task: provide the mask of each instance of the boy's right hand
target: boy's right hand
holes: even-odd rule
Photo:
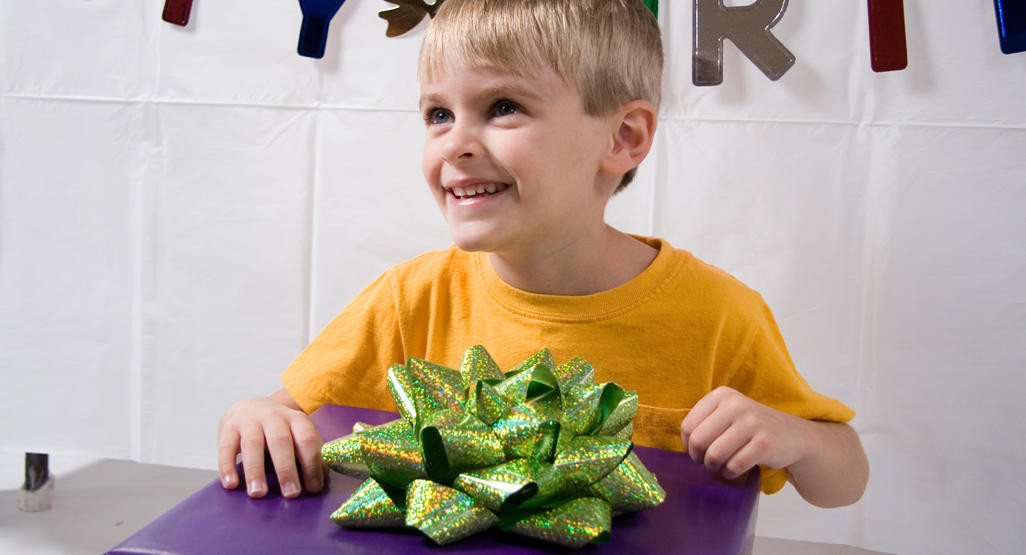
[[[321,492],[324,482],[324,471],[320,452],[324,440],[311,421],[284,388],[267,397],[240,401],[230,408],[220,422],[218,434],[218,467],[223,488],[236,489],[241,481],[236,469],[236,456],[241,452],[243,469],[247,482],[246,488],[249,496],[256,498],[266,496],[268,488],[264,470],[265,448],[269,451],[284,497],[297,497],[303,488],[312,493]],[[297,465],[297,458],[302,472],[302,483]]]

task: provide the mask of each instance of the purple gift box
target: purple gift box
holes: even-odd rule
[[[291,499],[282,497],[275,479],[269,472],[269,493],[264,499],[250,499],[243,489],[227,491],[215,480],[111,550],[113,554],[201,553],[401,553],[438,552],[467,553],[527,553],[541,551],[564,551],[560,546],[494,530],[440,548],[418,531],[359,529],[340,529],[329,517],[363,481],[359,479],[332,473],[324,493]],[[625,553],[629,552],[717,554],[752,553],[760,481],[757,469],[737,480],[729,482],[717,477],[682,453],[637,446],[633,450],[666,490],[666,501],[654,508],[613,518],[610,540],[606,544],[585,546],[580,552]],[[311,418],[326,441],[349,434],[355,421],[378,425],[399,418],[397,413],[340,406],[326,406],[314,413]]]

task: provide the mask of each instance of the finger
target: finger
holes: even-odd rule
[[[681,435],[683,445],[695,462],[700,462],[700,457],[692,449],[692,443],[691,438],[695,431],[702,423],[705,419],[715,411],[718,405],[718,399],[711,394],[707,394],[698,401],[685,417],[681,424]]]
[[[222,430],[218,443],[218,470],[222,485],[226,489],[234,489],[238,487],[239,483],[239,478],[236,469],[236,459],[239,452],[239,432],[234,428],[230,430]]]
[[[698,425],[712,414],[720,410],[724,405],[728,405],[737,400],[738,392],[726,386],[720,386],[703,396],[688,413],[684,419],[681,425],[682,436],[690,436],[698,426]]]
[[[716,410],[702,420],[688,437],[687,449],[695,462],[705,464],[707,449],[733,424],[733,415],[729,412],[718,406]]]
[[[714,411],[717,405],[717,400],[710,395],[706,395],[699,400],[689,411],[681,423],[681,432],[686,446],[687,442],[687,437],[691,435],[697,426],[710,414]]]
[[[723,477],[732,480],[744,474],[759,464],[759,459],[762,455],[762,450],[757,440],[752,439],[736,451],[724,465],[721,473]]]
[[[291,432],[287,422],[283,420],[273,420],[264,424],[264,432],[268,450],[278,479],[283,496],[291,498],[296,497],[301,493],[301,489],[292,438]]]
[[[240,447],[242,456],[243,470],[246,480],[248,496],[253,497],[263,497],[268,491],[264,470],[264,435],[260,425],[252,424],[241,431]]]
[[[321,448],[324,442],[322,437],[308,418],[304,414],[294,418],[291,423],[292,436],[300,466],[302,470],[302,479],[305,490],[315,493],[322,491],[324,481],[324,467],[321,457]]]
[[[711,472],[719,473],[735,454],[749,442],[750,436],[745,433],[742,427],[735,425],[731,425],[714,439],[706,448],[703,463]]]

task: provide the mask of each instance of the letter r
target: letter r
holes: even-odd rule
[[[728,39],[771,80],[777,80],[795,63],[795,57],[784,45],[771,34],[770,29],[782,18],[787,6],[787,0],[757,0],[748,6],[725,7],[722,0],[694,0],[693,84],[697,86],[720,85],[722,81],[723,40]]]

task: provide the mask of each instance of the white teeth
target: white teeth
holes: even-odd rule
[[[492,194],[498,191],[505,189],[505,186],[492,183],[483,184],[465,187],[453,187],[449,189],[455,197],[461,199],[486,194]]]

